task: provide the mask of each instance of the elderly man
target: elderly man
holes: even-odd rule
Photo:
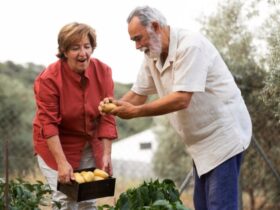
[[[194,194],[194,205],[196,210],[238,210],[238,180],[243,151],[248,148],[251,139],[252,127],[250,117],[244,101],[231,73],[217,50],[203,35],[184,29],[177,29],[168,25],[164,16],[155,8],[145,6],[134,8],[127,20],[130,39],[135,42],[136,48],[144,52],[145,56],[136,81],[131,90],[119,100],[112,100],[118,106],[112,110],[112,114],[124,119],[149,116],[154,116],[166,114],[171,124],[182,138],[186,145],[186,148],[193,160],[195,181]],[[152,94],[158,94],[159,99],[147,103],[147,97]],[[99,108],[109,101],[108,97],[101,102]]]

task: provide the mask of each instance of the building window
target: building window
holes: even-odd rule
[[[152,144],[150,142],[146,142],[144,143],[140,143],[140,150],[147,150],[152,148]]]

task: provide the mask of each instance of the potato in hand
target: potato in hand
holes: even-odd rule
[[[113,109],[117,107],[115,104],[110,102],[111,103],[105,103],[101,106],[102,110],[102,112],[107,113],[107,114],[111,112]]]

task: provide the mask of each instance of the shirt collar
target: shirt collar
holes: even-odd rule
[[[167,60],[169,60],[169,62],[174,62],[176,56],[177,40],[177,34],[175,28],[174,28],[170,26],[169,43],[168,55]],[[152,57],[153,61],[157,61],[159,59],[157,58],[153,58]]]
[[[159,67],[161,66],[159,62],[160,62],[158,58],[152,58],[153,62],[156,64],[157,68],[162,70],[162,72],[173,63],[176,57],[177,39],[177,34],[175,29],[170,26],[169,46],[168,51],[168,55],[165,62],[164,67],[163,65],[162,69]]]
[[[166,59],[169,59],[169,62],[174,62],[176,57],[176,51],[178,39],[177,41],[177,35],[176,30],[173,29],[175,28],[170,27],[170,38],[169,47],[168,58]]]
[[[75,81],[80,82],[81,78],[81,76],[82,75],[78,74],[72,70],[70,68],[66,60],[63,60],[62,63],[63,67],[65,70],[67,74],[68,75]],[[90,77],[90,71],[91,65],[93,65],[92,59],[90,59],[90,63],[88,67],[83,74],[84,74],[85,77],[88,78]]]

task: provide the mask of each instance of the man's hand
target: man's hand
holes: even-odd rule
[[[110,113],[111,114],[119,117],[123,119],[129,119],[137,117],[140,117],[138,116],[139,110],[139,106],[135,106],[128,102],[122,101],[114,101],[114,102],[117,106],[117,107],[113,109]]]
[[[103,101],[101,101],[98,107],[99,110],[101,115],[111,114],[119,117],[123,119],[130,119],[138,116],[136,114],[137,112],[137,106],[135,106],[127,102],[123,101],[118,101],[112,98],[104,98]]]
[[[98,109],[101,115],[110,114],[111,114],[111,112],[115,107],[116,109],[116,104],[113,102],[116,101],[112,98],[104,98],[103,101],[101,101],[98,107]]]

